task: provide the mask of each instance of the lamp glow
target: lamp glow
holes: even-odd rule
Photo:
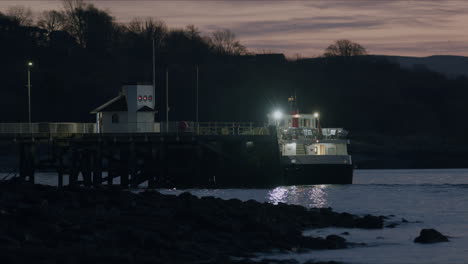
[[[26,64],[30,67],[34,66],[33,65],[33,62],[31,61],[30,61]]]
[[[314,112],[314,117],[317,118],[319,117],[319,113],[317,111],[315,114]]]
[[[281,111],[277,110],[273,113],[273,118],[277,120],[281,119],[283,114],[282,113]]]

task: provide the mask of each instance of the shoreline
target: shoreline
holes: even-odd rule
[[[251,200],[244,202],[237,199],[224,200],[212,197],[199,198],[188,193],[183,193],[177,196],[161,194],[155,191],[146,191],[137,194],[113,188],[101,187],[92,189],[64,187],[60,189],[48,186],[2,182],[0,188],[0,258],[7,263],[46,263],[58,261],[64,263],[98,262],[103,263],[239,263],[252,262],[248,259],[256,253],[281,252],[294,252],[318,249],[332,249],[345,248],[353,244],[348,242],[340,236],[332,235],[325,237],[307,237],[302,235],[303,230],[333,226],[353,228],[384,228],[384,216],[359,216],[346,213],[336,213],[331,208],[309,209],[295,205],[261,203]]]

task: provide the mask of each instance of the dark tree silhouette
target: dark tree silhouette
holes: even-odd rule
[[[138,18],[134,18],[126,27],[127,31],[131,34],[130,38],[132,38],[136,45],[143,46],[152,45],[153,40],[157,51],[160,51],[164,41],[169,31],[168,27],[163,21],[155,20],[151,18],[148,18],[144,20]]]
[[[81,38],[80,43],[82,46],[98,52],[108,52],[111,46],[113,38],[114,30],[114,26],[113,17],[104,11],[98,9],[92,5],[88,5],[83,9],[77,9],[76,11],[78,16],[82,22],[80,30],[80,34]]]
[[[49,34],[54,31],[59,31],[64,29],[65,27],[66,21],[64,13],[54,10],[50,10],[52,11],[44,11],[40,16],[37,24],[39,28],[45,29],[48,33]]]
[[[147,40],[155,39],[155,43],[160,45],[168,32],[168,27],[163,21],[155,20],[151,18],[147,18],[146,20],[142,20],[138,18],[134,18],[129,24],[127,28],[131,33],[137,34],[143,37]]]
[[[17,5],[18,6],[12,6],[8,8],[6,14],[21,25],[26,26],[31,26],[33,23],[33,14],[31,9],[26,7]]]
[[[358,56],[362,55],[366,55],[367,53],[365,48],[359,44],[346,39],[340,39],[342,40],[338,40],[333,44],[332,44],[325,49],[324,56],[327,57],[339,57],[337,56],[345,57]]]
[[[242,55],[247,53],[247,49],[237,40],[235,34],[228,29],[224,30],[220,30],[213,32],[211,39],[212,44],[213,48],[217,53],[225,55]]]

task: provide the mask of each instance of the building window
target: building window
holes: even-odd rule
[[[112,117],[112,123],[119,123],[119,118],[118,114],[113,114]]]

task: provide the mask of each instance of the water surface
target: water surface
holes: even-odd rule
[[[352,242],[364,242],[369,246],[338,250],[318,250],[302,254],[291,254],[275,255],[276,258],[294,258],[301,261],[312,260],[332,260],[358,264],[385,263],[405,264],[422,263],[448,263],[457,264],[468,263],[468,169],[447,169],[445,170],[355,170],[354,185],[325,185],[280,187],[273,189],[230,189],[208,190],[201,189],[183,190],[159,190],[167,194],[178,194],[184,191],[188,191],[198,196],[216,196],[224,199],[237,198],[243,200],[253,199],[262,202],[297,204],[308,207],[331,207],[336,211],[344,211],[355,214],[396,215],[389,220],[399,221],[403,218],[418,223],[406,223],[393,228],[386,228],[382,230],[369,230],[332,228],[309,230],[304,233],[316,236],[325,236],[331,234],[339,234],[346,231],[351,234],[345,238]],[[414,244],[413,240],[422,228],[434,228],[451,237],[449,243],[426,245]],[[38,183],[56,185],[58,179],[48,174],[38,174],[37,179]]]
[[[301,261],[312,260],[329,260],[342,261],[348,263],[396,263],[406,264],[419,263],[468,263],[468,169],[449,169],[445,170],[359,170],[355,171],[354,185],[327,185],[280,187],[268,190],[188,190],[194,194],[201,196],[212,195],[226,199],[233,198],[244,200],[253,199],[258,201],[275,203],[280,202],[302,205],[308,207],[331,207],[336,211],[344,211],[356,214],[396,215],[388,221],[398,221],[402,218],[420,223],[408,223],[400,225],[395,228],[386,228],[382,230],[369,230],[334,228],[311,230],[304,232],[314,236],[325,236],[331,234],[339,234],[346,231],[351,234],[345,238],[352,242],[364,242],[369,246],[338,250],[320,250],[302,254],[290,254],[276,255],[277,258],[294,258]],[[442,243],[427,245],[413,243],[413,239],[417,236],[422,228],[434,228],[447,235],[451,236],[449,243]],[[178,194],[182,190],[163,190],[163,192]]]

